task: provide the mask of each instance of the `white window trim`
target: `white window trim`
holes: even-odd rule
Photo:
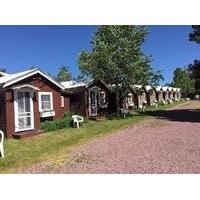
[[[99,92],[99,104],[100,106],[104,106],[106,103],[106,92],[102,90],[100,91]],[[103,94],[103,96],[100,95]],[[102,99],[103,103],[101,101]]]
[[[65,100],[64,96],[61,95],[60,98],[61,103],[61,107],[62,109],[65,105]]]
[[[133,97],[132,93],[129,93],[128,96],[127,100],[128,98],[128,104],[131,105],[133,104]]]
[[[39,106],[39,112],[52,111],[53,111],[53,93],[51,92],[38,92],[38,94],[39,102],[38,100]],[[49,110],[43,110],[42,107],[41,101],[42,103],[41,98],[42,95],[50,95],[51,103],[51,109]]]

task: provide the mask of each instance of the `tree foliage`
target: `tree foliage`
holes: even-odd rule
[[[193,25],[192,27],[193,29],[193,31],[194,32],[190,33],[189,38],[190,41],[193,41],[199,44],[200,44],[200,25]]]
[[[85,75],[94,79],[101,79],[108,84],[119,86],[122,88],[126,87],[132,84],[146,84],[150,83],[152,75],[152,69],[150,66],[151,58],[147,56],[142,52],[141,47],[145,40],[148,34],[148,29],[144,26],[119,26],[112,25],[108,26],[99,26],[91,42],[92,48],[91,52],[83,51],[80,53],[79,60],[79,64],[81,73]]]
[[[160,80],[164,81],[164,76],[163,78],[162,71],[160,70],[156,70],[158,71],[152,72],[151,85],[156,86],[160,85]]]
[[[71,72],[70,72],[68,67],[67,66],[63,66],[59,68],[59,72],[57,78],[58,81],[60,82],[64,81],[68,81],[72,79],[72,77]]]
[[[165,86],[170,87],[173,87],[173,83],[165,83],[164,87]]]
[[[191,72],[191,76],[195,81],[195,92],[196,94],[200,94],[200,60],[195,60],[193,64],[189,64],[188,67],[189,71]]]
[[[0,72],[6,73],[4,72],[6,72],[6,68],[0,67]],[[0,78],[1,77],[4,75],[0,74]]]
[[[2,67],[0,67],[0,72],[4,72],[5,73],[6,72],[6,68]]]
[[[182,68],[184,69],[177,67],[179,68],[176,68],[173,74],[174,75],[173,80],[172,86],[175,87],[181,88],[181,91],[185,97],[186,97],[194,93],[195,89],[195,81],[191,76],[191,74],[189,70],[187,69],[189,68]]]

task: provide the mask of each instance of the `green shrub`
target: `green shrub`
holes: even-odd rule
[[[124,119],[124,115],[122,114],[119,115],[115,113],[111,113],[107,115],[107,119],[110,120],[119,120]],[[129,117],[130,115],[130,113],[127,113],[125,116],[125,118]]]
[[[72,115],[73,114],[69,111],[67,112],[65,112],[63,116],[66,117],[71,117]]]
[[[89,119],[85,117],[83,117],[84,119],[84,124],[85,124],[89,123]]]
[[[108,114],[107,117],[108,120],[112,120],[116,119],[116,114],[114,113],[110,113],[112,114]]]
[[[57,130],[71,127],[72,125],[72,120],[71,116],[66,116],[68,117],[64,117],[60,119],[57,119],[53,121],[46,121],[41,123],[41,127],[40,128],[45,131],[48,132],[56,131]]]

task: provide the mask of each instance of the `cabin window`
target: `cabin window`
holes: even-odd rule
[[[102,106],[106,104],[106,96],[104,91],[100,91],[99,94],[99,105]]]
[[[146,93],[144,93],[146,92],[142,93],[143,99],[146,100]]]
[[[91,90],[90,93],[91,105],[96,105],[96,91]]]
[[[61,102],[61,106],[63,109],[64,105],[64,96],[60,96]]]
[[[39,111],[41,112],[45,111],[49,111],[53,110],[53,97],[52,92],[39,92]]]
[[[128,96],[128,102],[129,106],[132,106],[133,104],[133,98],[132,93],[129,93]]]

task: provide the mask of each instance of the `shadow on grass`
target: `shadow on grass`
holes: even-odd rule
[[[159,119],[165,119],[171,121],[188,122],[200,122],[200,109],[176,109],[172,110],[159,110],[149,111],[145,111],[145,113],[139,113],[142,115],[147,116],[151,116],[155,117]]]

